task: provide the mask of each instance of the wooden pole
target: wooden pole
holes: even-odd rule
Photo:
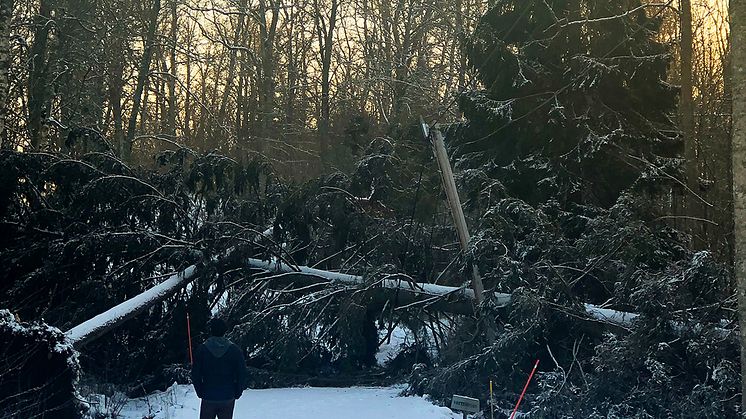
[[[433,147],[433,151],[439,166],[448,201],[457,231],[462,250],[466,253],[470,237],[466,222],[449,160],[445,146],[442,133],[436,128],[431,129],[421,120],[421,125],[424,136],[430,140]],[[475,295],[475,301],[478,306],[483,300],[484,288],[480,274],[476,265],[472,265],[472,278],[471,285]]]

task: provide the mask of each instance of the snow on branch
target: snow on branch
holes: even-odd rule
[[[250,267],[276,273],[300,273],[325,278],[330,281],[348,285],[361,285],[365,283],[362,276],[354,275],[322,270],[303,266],[294,267],[277,260],[269,261],[250,258],[246,261]],[[414,294],[419,300],[429,297],[440,297],[453,296],[474,300],[474,291],[469,288],[455,287],[424,283],[411,282],[400,279],[386,279],[381,282],[382,288],[404,291]],[[589,317],[599,321],[625,327],[630,325],[639,315],[632,313],[603,308],[590,304],[585,304],[585,309]],[[512,294],[494,292],[491,296],[498,307],[504,307],[511,304]],[[461,313],[462,309],[455,311]]]
[[[174,274],[161,283],[72,328],[65,333],[70,342],[77,348],[104,334],[157,303],[172,295],[195,278],[196,265],[191,265],[182,271]],[[407,281],[400,276],[395,279],[385,279],[380,282],[382,288],[406,293],[406,295],[399,295],[401,303],[413,305],[425,303],[439,310],[465,314],[466,310],[462,301],[473,301],[475,296],[473,289],[462,287],[456,287]],[[363,276],[322,270],[303,266],[295,267],[277,260],[271,261],[249,258],[246,263],[251,267],[271,272],[284,273],[300,273],[347,285],[357,286],[365,284]],[[589,304],[584,304],[588,315],[597,320],[621,326],[628,326],[639,315],[599,307]],[[491,296],[499,308],[511,304],[512,294],[494,292]]]
[[[70,343],[79,348],[104,334],[147,309],[172,295],[195,279],[195,272],[198,265],[192,265],[173,275],[161,283],[76,326],[65,332]],[[270,238],[273,228],[271,227],[260,233],[256,236]],[[233,248],[227,252],[232,254]]]
[[[590,304],[585,303],[585,308],[590,316],[598,320],[623,326],[629,326],[640,314],[625,312],[603,308]]]
[[[192,265],[181,271],[172,275],[163,282],[80,324],[72,328],[65,333],[70,341],[76,348],[80,348],[90,341],[102,335],[157,303],[172,295],[193,280],[195,276],[196,265]]]
[[[589,18],[567,22],[565,19],[558,19],[555,17],[556,22],[555,25],[558,24],[563,28],[568,26],[577,25],[583,25],[593,23],[603,23],[614,20],[626,18],[638,13],[644,9],[656,7],[658,8],[665,9],[670,8],[675,12],[679,12],[670,4],[673,2],[669,1],[666,3],[654,3],[644,4],[631,9],[619,14],[594,18]]]

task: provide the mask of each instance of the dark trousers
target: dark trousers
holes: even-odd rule
[[[202,400],[200,410],[200,419],[232,419],[235,401],[225,402],[214,402]]]

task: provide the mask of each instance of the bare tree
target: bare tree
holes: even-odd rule
[[[27,100],[23,105],[32,146],[39,147],[50,127],[65,136],[63,126],[94,126],[111,139],[125,159],[135,150],[138,158],[160,148],[153,143],[169,138],[198,149],[216,148],[233,153],[260,152],[276,162],[306,160],[317,166],[332,137],[339,138],[354,118],[362,118],[380,133],[412,116],[442,114],[442,107],[453,107],[452,94],[470,79],[461,45],[488,3],[481,0],[462,0],[458,2],[410,0],[394,3],[381,1],[344,3],[337,0],[317,0],[285,4],[275,0],[206,3],[189,0],[134,2],[130,0],[78,1],[68,4],[68,0],[39,0],[28,7],[30,49],[18,61],[28,63]],[[58,53],[60,44],[77,55],[73,63]],[[140,19],[127,18],[134,9]]]
[[[260,78],[259,83],[260,87],[259,96],[260,127],[262,136],[266,136],[269,132],[273,124],[274,115],[275,93],[275,44],[280,13],[281,6],[279,1],[275,0],[259,0],[259,6],[257,17],[259,23],[260,57]]]
[[[331,0],[328,16],[322,13],[322,7],[318,0],[314,0],[314,17],[321,64],[321,99],[318,126],[320,141],[320,155],[323,162],[328,153],[330,116],[330,94],[331,88],[330,73],[334,40],[335,27],[337,23],[337,13],[339,5],[338,0]]]
[[[178,76],[177,63],[178,29],[179,25],[178,4],[177,0],[170,0],[171,24],[170,33],[169,37],[170,43],[169,59],[170,57],[169,68],[170,74],[168,80],[168,103],[167,126],[167,131],[172,137],[176,137],[176,119],[178,112],[176,81]]]
[[[127,133],[124,143],[120,145],[120,155],[125,160],[129,160],[132,152],[132,143],[135,137],[135,133],[137,125],[137,116],[141,109],[142,98],[146,83],[149,76],[152,54],[158,22],[158,17],[161,7],[161,0],[154,0],[153,5],[150,11],[150,19],[147,28],[147,33],[144,42],[144,46],[143,53],[139,67],[137,83],[134,93],[134,98],[128,126]]]
[[[51,96],[49,77],[49,56],[48,45],[52,24],[51,14],[54,0],[40,0],[38,12],[34,18],[34,24],[35,28],[32,45],[29,53],[28,102],[30,145],[32,149],[36,149],[41,145],[44,136],[43,129],[44,120],[49,111]]]
[[[692,74],[693,58],[692,9],[690,0],[680,0],[680,63],[681,71],[679,111],[679,121],[684,140],[686,176],[688,186],[692,191],[699,192],[699,171],[693,97],[693,78]],[[695,241],[699,246],[703,241],[701,223],[697,218],[701,218],[701,204],[697,195],[686,195],[687,214],[691,217],[690,230]]]

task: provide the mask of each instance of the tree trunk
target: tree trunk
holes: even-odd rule
[[[731,27],[732,101],[732,155],[733,187],[734,223],[735,247],[734,268],[737,290],[741,351],[742,411],[746,410],[746,332],[746,276],[746,0],[731,0],[729,6],[730,23]]]
[[[78,348],[108,332],[133,317],[171,296],[191,282],[195,277],[196,265],[192,265],[184,270],[171,276],[161,283],[78,325],[67,331],[66,334],[73,345]]]
[[[35,28],[33,45],[30,50],[30,59],[28,97],[30,147],[35,150],[40,147],[44,137],[42,128],[47,115],[50,98],[48,75],[49,68],[48,53],[49,32],[52,26],[50,23],[51,19],[52,5],[50,0],[41,0],[38,13],[34,19]]]
[[[286,8],[284,19],[288,22],[287,27],[287,62],[286,66],[287,78],[287,84],[285,92],[285,113],[284,111],[285,124],[289,127],[295,124],[295,96],[298,91],[297,84],[299,67],[297,61],[297,55],[295,50],[300,43],[295,44],[296,28],[296,8],[290,8],[288,12]]]
[[[124,64],[122,60],[117,60],[115,56],[111,63],[110,74],[111,79],[109,82],[109,98],[114,127],[114,146],[124,144],[125,139],[124,134],[122,100],[124,85]]]
[[[240,64],[240,68],[237,87],[236,105],[235,114],[233,115],[236,133],[236,152],[240,153],[244,144],[243,112],[246,107],[244,95],[246,75],[246,70],[247,66],[245,62],[245,58],[242,53]]]
[[[7,143],[6,121],[8,106],[8,99],[10,84],[9,76],[11,60],[10,37],[10,30],[13,11],[13,0],[0,0],[0,148],[4,148]]]
[[[447,286],[430,283],[413,283],[394,276],[395,279],[385,279],[375,288],[382,292],[393,304],[400,307],[404,306],[417,305],[436,311],[467,315],[473,315],[473,303],[476,294],[473,289]],[[316,283],[342,284],[355,287],[370,286],[362,276],[343,273],[326,271],[305,266],[291,266],[276,259],[269,261],[250,258],[245,262],[250,267],[280,274],[271,279],[286,284],[294,282],[298,285],[306,285]],[[610,325],[628,327],[638,318],[639,314],[609,309],[586,303],[583,306],[588,317]],[[496,292],[490,292],[485,295],[492,299],[493,307],[506,307],[512,303],[512,294]]]
[[[54,44],[50,51],[54,54],[56,66],[53,84],[58,113],[57,117],[63,125],[70,129],[77,127],[99,127],[102,117],[106,93],[100,76],[105,70],[101,57],[97,54],[98,42],[97,38],[98,28],[95,17],[99,11],[100,2],[92,0],[67,0],[59,2],[59,6],[54,16],[55,23]],[[66,129],[58,130],[60,147],[64,143],[68,133]]]
[[[721,231],[726,241],[725,250],[727,256],[726,260],[729,266],[733,266],[735,254],[733,231],[734,233],[733,182],[730,180],[733,179],[733,145],[731,139],[724,136],[719,142],[720,143],[724,159],[723,167],[721,168],[723,176],[727,182],[723,192],[724,198],[720,201],[725,203],[721,209],[720,215],[722,218],[716,220],[722,227]],[[723,60],[723,87],[724,101],[726,105],[723,111],[724,114],[732,115],[732,72],[733,68],[732,63],[732,53],[728,52]],[[728,118],[725,132],[732,136],[733,124],[732,119]]]
[[[191,97],[192,93],[191,89],[192,87],[191,64],[192,56],[191,51],[192,35],[190,31],[186,44],[186,61],[185,65],[186,69],[186,92],[184,104],[184,116],[183,133],[187,141],[191,141]]]
[[[681,73],[680,88],[679,117],[680,128],[684,138],[686,183],[691,190],[686,196],[687,214],[690,218],[689,229],[692,236],[692,245],[696,248],[701,247],[703,243],[703,235],[702,222],[695,219],[703,217],[703,208],[698,197],[700,193],[699,182],[699,172],[693,98],[693,81],[692,74],[693,46],[691,4],[690,0],[680,0],[680,29],[681,33],[680,42]]]
[[[268,9],[266,0],[259,0],[259,15],[262,19],[260,23],[260,51],[261,61],[260,70],[259,108],[260,136],[265,137],[269,136],[273,124],[274,112],[274,99],[275,91],[274,78],[275,58],[274,49],[275,37],[278,24],[280,6],[277,0],[270,0],[270,9]],[[262,152],[265,139],[261,139],[257,144],[257,149]],[[271,18],[267,21],[267,12],[271,11]]]
[[[218,115],[218,121],[222,124],[226,122],[227,108],[231,92],[233,88],[233,83],[236,74],[237,60],[237,52],[233,45],[230,45],[228,53],[230,57],[229,59],[228,74],[226,80],[226,84],[222,94],[221,102]],[[232,42],[236,44],[241,41],[247,6],[247,1],[243,0],[239,6],[239,15]]]
[[[455,5],[456,9],[455,24],[455,33],[457,41],[455,43],[457,48],[459,60],[457,82],[458,92],[463,92],[466,87],[466,55],[463,51],[466,38],[466,34],[464,26],[464,20],[463,16],[464,12],[463,4],[463,0],[456,0]],[[455,55],[452,55],[451,59],[455,59]]]
[[[137,125],[137,116],[140,111],[143,92],[149,73],[153,46],[155,39],[155,35],[158,23],[158,16],[161,8],[161,4],[160,0],[154,0],[153,6],[151,10],[151,15],[140,65],[136,87],[134,94],[133,104],[128,125],[127,135],[123,144],[120,144],[120,155],[122,159],[126,161],[130,159],[132,148],[132,142],[135,136],[135,132]]]
[[[332,0],[329,18],[327,22],[321,14],[320,5],[316,2],[316,22],[319,46],[321,57],[322,70],[321,75],[321,97],[319,121],[318,126],[320,146],[320,154],[322,165],[328,160],[329,131],[330,125],[330,75],[334,32],[337,18],[338,0]]]
[[[177,106],[176,89],[176,80],[178,76],[177,71],[177,61],[176,57],[177,53],[178,31],[178,5],[177,0],[171,0],[171,11],[170,56],[170,76],[168,80],[168,126],[167,128],[168,134],[174,137],[176,136],[176,116],[178,112]]]

